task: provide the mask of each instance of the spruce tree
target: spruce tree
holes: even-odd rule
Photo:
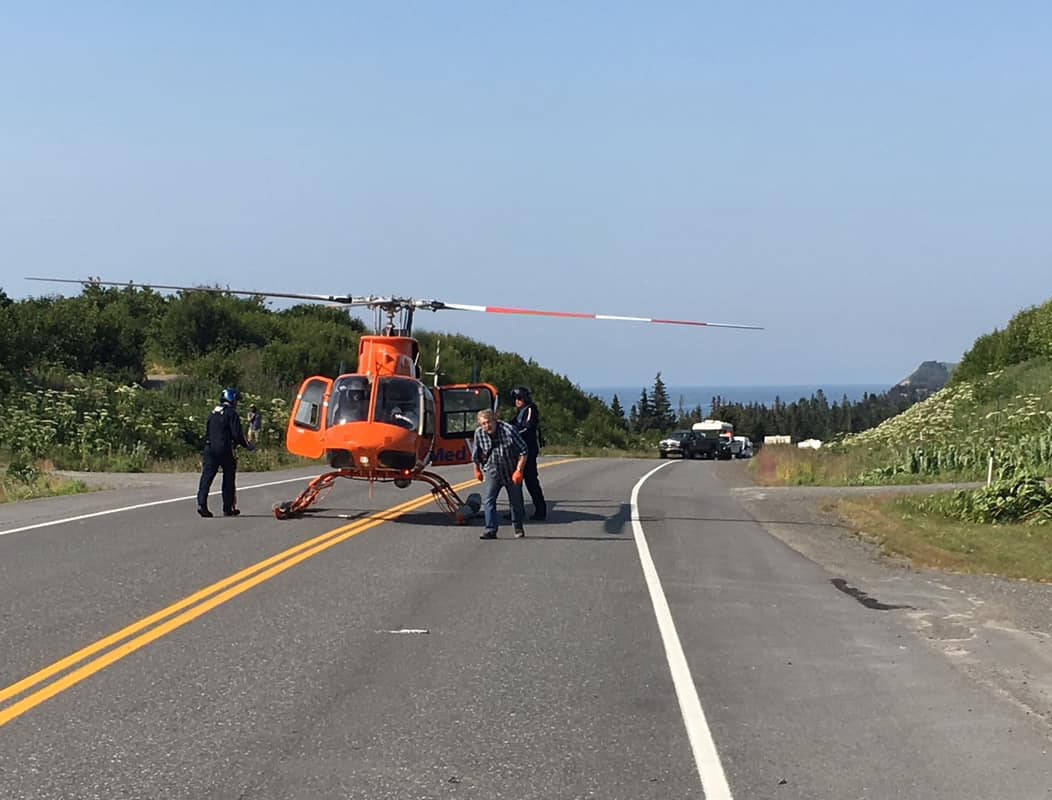
[[[640,432],[648,431],[655,427],[653,407],[645,389],[643,389],[638,404],[638,425],[637,430]]]
[[[615,420],[622,428],[626,428],[626,422],[624,410],[620,403],[619,398],[615,392],[612,399],[610,408]]]
[[[662,373],[658,372],[655,378],[652,397],[654,425],[658,430],[663,432],[669,430],[675,423],[675,419],[668,396],[666,387],[661,378]]]

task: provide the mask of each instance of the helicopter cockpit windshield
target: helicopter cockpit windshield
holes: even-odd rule
[[[336,379],[331,393],[330,408],[330,426],[352,422],[364,421],[368,418],[370,394],[370,386],[368,377],[361,375],[349,375]]]
[[[415,380],[401,377],[385,377],[378,380],[377,398],[374,416],[375,421],[396,425],[411,430],[419,431],[422,414],[422,385]]]

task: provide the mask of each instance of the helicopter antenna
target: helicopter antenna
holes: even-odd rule
[[[440,355],[441,339],[438,339],[436,343],[436,352],[434,364],[434,372],[426,371],[422,374],[433,376],[433,385],[438,388],[439,385],[440,377],[440,371],[439,367],[440,361]]]

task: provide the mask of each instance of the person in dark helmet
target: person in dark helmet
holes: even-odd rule
[[[236,495],[235,477],[236,469],[235,447],[240,445],[250,451],[255,449],[255,445],[245,439],[239,415],[236,408],[240,393],[235,389],[227,388],[221,393],[220,403],[211,411],[206,424],[206,435],[203,453],[203,465],[197,497],[197,513],[203,517],[213,517],[207,506],[209,490],[218,470],[223,469],[222,490],[223,516],[238,516],[240,512],[235,505]]]
[[[514,387],[511,393],[517,411],[513,424],[527,445],[527,456],[523,471],[523,482],[533,502],[534,512],[531,519],[539,521],[547,517],[547,505],[538,478],[537,460],[541,443],[540,416],[536,405],[532,400],[530,390],[524,386]]]

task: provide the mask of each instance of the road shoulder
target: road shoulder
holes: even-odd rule
[[[843,496],[897,492],[937,491],[937,487],[875,487],[866,489],[831,487],[763,487],[752,485],[746,470],[736,463],[724,478],[744,509],[770,534],[826,570],[845,594],[873,607],[875,613],[894,613],[918,637],[981,685],[1039,718],[1052,729],[1052,605],[1052,585],[985,575],[971,575],[914,567],[908,560],[888,557],[860,531],[836,514],[836,501]]]

